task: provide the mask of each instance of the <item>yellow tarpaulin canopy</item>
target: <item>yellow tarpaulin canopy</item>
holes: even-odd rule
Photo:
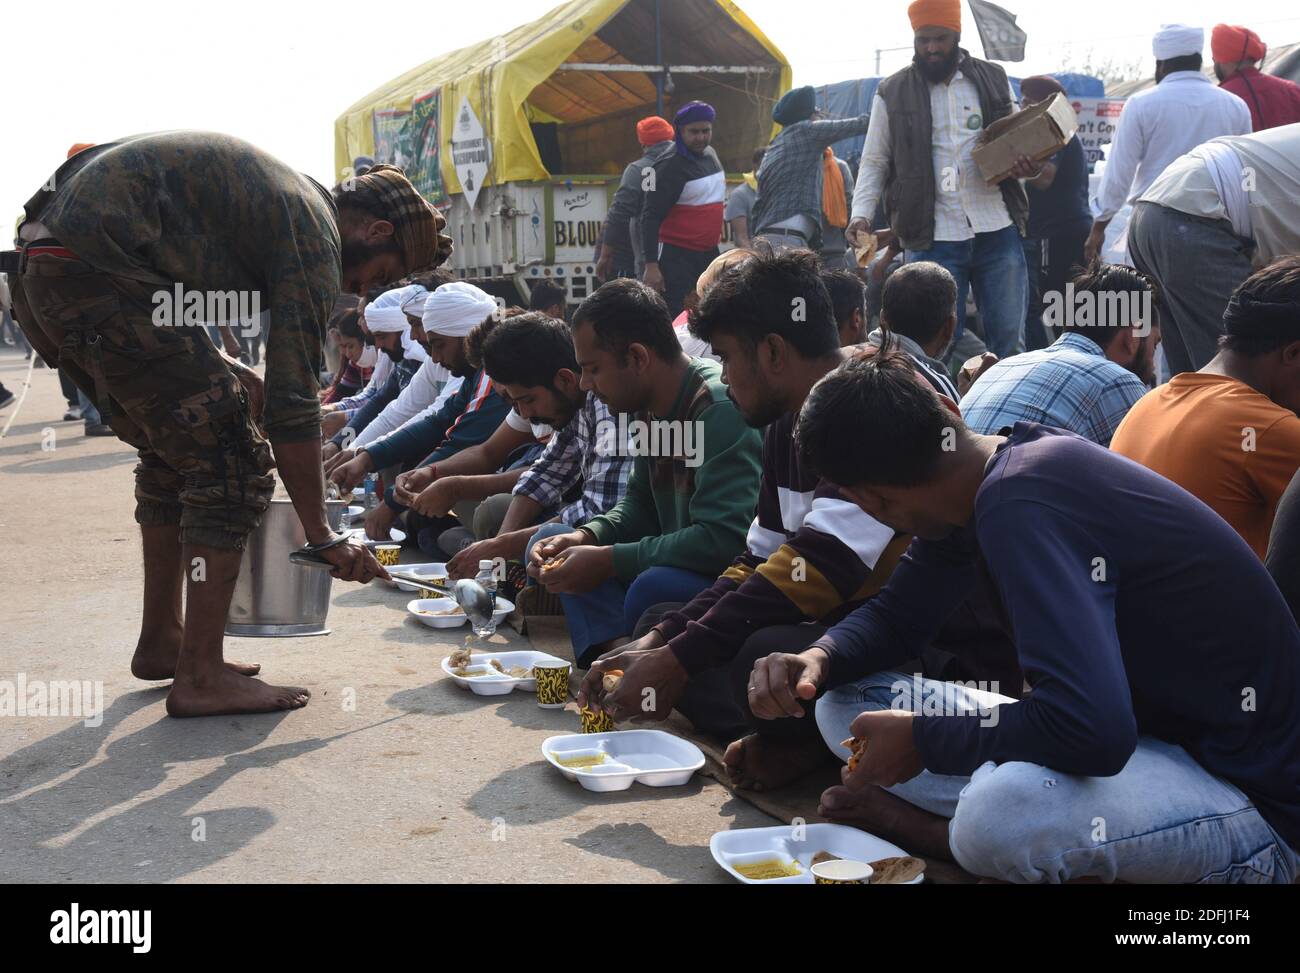
[[[616,173],[638,153],[634,122],[655,111],[655,76],[642,71],[560,69],[563,63],[656,65],[654,0],[570,0],[538,19],[495,38],[435,58],[403,74],[350,107],[335,123],[335,163],[341,179],[356,156],[375,154],[374,112],[409,111],[414,100],[440,89],[438,159],[446,192],[462,191],[450,160],[449,137],[463,96],[477,114],[493,148],[487,183],[544,179],[550,176],[529,122],[558,121],[556,153],[563,173]],[[683,72],[672,75],[673,91],[664,98],[668,118],[678,105],[694,99],[708,101],[718,110],[713,144],[729,171],[747,170],[752,149],[768,142],[773,132],[770,112],[773,102],[791,86],[791,68],[782,54],[731,0],[661,0],[660,13],[663,63],[669,66],[725,67],[744,66],[765,69],[753,72]]]

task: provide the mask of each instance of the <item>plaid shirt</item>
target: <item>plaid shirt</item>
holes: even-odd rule
[[[758,193],[750,218],[751,234],[799,215],[807,217],[814,226],[820,226],[822,210],[822,182],[824,150],[835,142],[867,132],[869,116],[864,115],[853,118],[806,120],[785,127],[768,148],[757,173]]]
[[[1103,446],[1109,446],[1112,436],[1132,406],[1147,392],[1146,386],[1134,374],[1106,358],[1101,347],[1089,338],[1066,331],[1051,347],[1018,355],[997,363],[972,386],[960,403],[964,422],[978,434],[993,435],[1017,422],[1039,423],[1073,432]]]
[[[616,422],[607,407],[592,393],[588,393],[583,405],[568,424],[554,432],[541,455],[516,483],[513,493],[531,498],[548,511],[558,509],[554,516],[562,523],[577,526],[611,509],[624,497],[634,461],[630,450],[616,450],[613,455],[602,455],[598,447],[601,442],[601,431],[610,427],[601,424]],[[572,503],[562,506],[564,497],[580,483],[582,488],[581,496]]]

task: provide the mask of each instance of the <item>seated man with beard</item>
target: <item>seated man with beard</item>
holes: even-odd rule
[[[428,363],[428,356],[422,344],[410,331],[410,321],[403,307],[421,299],[427,292],[422,285],[399,282],[378,293],[362,307],[361,321],[381,356],[367,385],[361,392],[323,408],[322,434],[327,440],[321,450],[327,473],[351,457],[353,453],[338,461],[339,452],[403,393],[424,364]]]
[[[411,423],[364,447],[352,460],[334,469],[329,478],[343,491],[350,490],[368,474],[392,467],[401,469],[438,463],[468,447],[484,442],[504,419],[508,408],[493,389],[486,374],[468,363],[465,340],[470,331],[488,317],[499,313],[495,302],[481,290],[465,282],[457,281],[442,285],[435,294],[449,289],[462,295],[483,314],[444,314],[442,303],[427,302],[419,332],[426,344],[429,357],[463,381],[459,389],[439,410]],[[366,531],[372,539],[386,539],[399,516],[406,512],[406,506],[395,499],[390,486],[384,502],[366,516]]]
[[[746,700],[754,660],[793,646],[807,645],[884,586],[910,539],[863,512],[798,458],[791,435],[797,413],[814,384],[845,360],[831,299],[811,250],[788,250],[776,255],[765,250],[720,276],[692,316],[692,332],[710,342],[723,363],[728,392],[748,424],[765,432],[757,514],[747,534],[746,549],[714,583],[684,605],[656,605],[638,627],[643,637],[599,659],[582,684],[578,704],[599,707],[620,720],[642,715],[643,699],[654,698],[653,718],[664,719],[676,708],[702,731],[731,743],[724,758],[729,773],[738,786],[757,789],[777,788],[833,760],[811,717],[785,720],[755,720]],[[1017,693],[1022,682],[1008,645],[990,608],[972,597],[942,637],[918,653],[927,676],[988,680]],[[625,672],[616,691],[605,694],[601,676],[611,668]],[[945,322],[953,309],[949,303],[932,302]],[[793,320],[789,308],[803,306],[805,320]]]
[[[540,312],[528,312],[499,321],[490,317],[467,337],[470,361],[487,372],[498,394],[513,407],[490,438],[432,466],[424,466],[397,477],[395,499],[427,518],[441,518],[464,503],[502,495],[509,504],[498,529],[458,553],[447,565],[452,578],[474,577],[480,560],[522,560],[527,543],[543,520],[580,525],[612,508],[624,495],[632,460],[625,450],[600,453],[597,432],[612,420],[608,408],[594,394],[582,391],[571,335],[566,324]],[[498,473],[522,448],[546,444],[533,463]],[[474,532],[481,535],[480,518],[475,514]]]
[[[399,292],[400,309],[409,328],[409,335],[403,339],[412,349],[408,356],[418,364],[394,395],[385,390],[378,401],[365,402],[358,412],[350,416],[346,426],[325,445],[322,453],[327,474],[352,459],[358,450],[408,423],[438,410],[459,388],[461,379],[451,375],[445,367],[429,359],[424,350],[422,318],[428,303],[433,300],[439,315],[455,315],[459,313],[475,313],[479,303],[476,298],[465,299],[455,292],[443,292],[434,300],[439,287],[454,280],[448,272],[436,271],[407,281]],[[403,322],[388,310],[387,314],[398,328]]]
[[[630,453],[634,458],[625,496],[610,510],[581,525],[547,524],[532,539],[527,571],[550,591],[561,596],[578,665],[585,667],[604,651],[631,635],[645,609],[658,602],[693,598],[744,547],[746,526],[752,516],[759,483],[760,442],[728,397],[717,362],[685,355],[673,330],[665,301],[645,284],[621,277],[600,287],[575,312],[573,334],[582,387],[596,394],[619,420],[597,430],[600,451]]]
[[[1018,421],[1033,422],[1070,431],[1106,447],[1125,416],[1154,381],[1153,355],[1159,334],[1155,316],[1155,287],[1148,278],[1128,267],[1102,264],[1095,265],[1073,281],[1073,294],[1044,295],[1049,322],[1065,331],[1050,347],[1020,354],[992,365],[975,383],[961,400],[963,419],[972,430],[989,436]]]

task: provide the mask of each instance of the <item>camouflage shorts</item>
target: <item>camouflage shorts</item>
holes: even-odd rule
[[[158,327],[152,321],[154,285],[99,272],[81,260],[49,254],[31,254],[21,276],[13,276],[15,312],[39,352],[56,351],[59,365],[101,409],[117,436],[138,449],[140,462],[135,469],[136,521],[145,526],[179,524],[182,542],[243,550],[247,535],[258,525],[274,491],[271,448],[251,420],[246,392],[200,327]]]

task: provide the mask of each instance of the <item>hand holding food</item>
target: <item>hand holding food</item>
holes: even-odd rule
[[[814,699],[825,678],[827,659],[825,652],[815,646],[802,653],[775,653],[757,660],[750,675],[747,696],[752,714],[761,719],[775,719],[783,717],[802,718],[805,714],[804,704]]]
[[[845,741],[853,750],[850,762],[840,773],[845,786],[852,790],[860,790],[869,785],[888,787],[912,779],[925,768],[913,738],[913,723],[915,716],[911,711],[887,709],[862,713],[851,723],[852,741]]]

